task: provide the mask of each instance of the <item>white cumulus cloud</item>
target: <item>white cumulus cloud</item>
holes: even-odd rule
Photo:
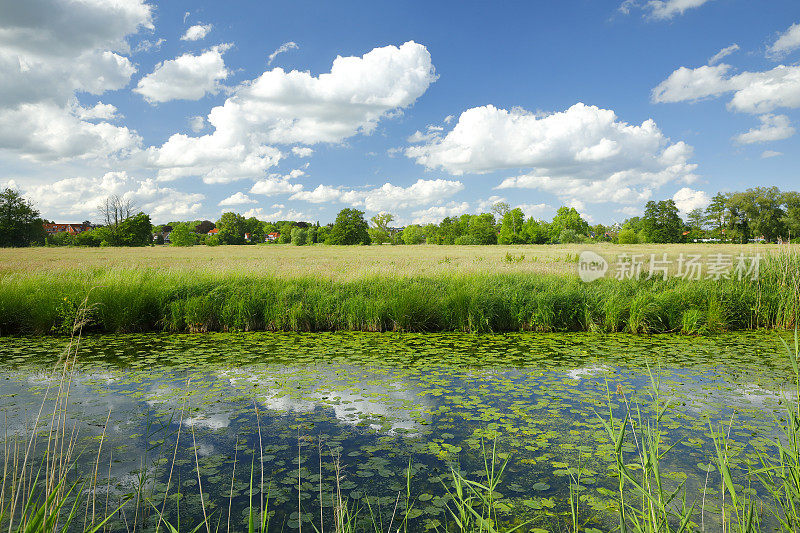
[[[795,129],[787,116],[783,115],[766,114],[759,117],[762,126],[750,130],[735,137],[736,142],[740,144],[750,144],[767,142],[781,140],[791,137],[795,133]]]
[[[707,98],[720,96],[727,93],[734,93],[728,105],[729,109],[749,113],[764,114],[779,108],[800,108],[800,65],[788,66],[780,65],[770,70],[759,72],[743,72],[739,74],[730,75],[731,65],[720,64],[713,66],[703,66],[693,69],[682,67],[675,71],[652,91],[652,99],[654,103],[691,102]]]
[[[699,208],[705,208],[710,204],[711,200],[710,196],[705,191],[695,190],[685,187],[677,191],[672,198],[681,214],[684,217],[693,210]]]
[[[503,110],[490,105],[468,109],[462,113],[452,130],[423,144],[406,148],[405,154],[428,168],[445,170],[456,175],[468,173],[479,174],[509,169],[524,169],[526,173],[503,180],[499,188],[535,188],[592,202],[607,201],[626,203],[638,202],[648,198],[654,189],[673,180],[693,181],[696,165],[688,163],[693,149],[683,142],[671,143],[650,119],[637,126],[619,121],[614,111],[578,103],[565,111],[539,116],[521,109]]]
[[[214,129],[213,133],[198,137],[175,134],[162,146],[149,149],[148,154],[151,164],[159,169],[158,179],[173,179],[180,176],[198,175],[208,182],[221,182],[244,178],[260,178],[266,169],[277,164],[283,154],[273,144],[296,144],[337,143],[355,135],[372,133],[381,119],[394,115],[415,102],[436,78],[430,56],[425,47],[412,41],[399,46],[376,48],[360,57],[336,57],[329,73],[313,76],[308,72],[293,71],[287,72],[280,68],[269,70],[254,80],[241,83],[223,105],[212,108],[207,120]]]
[[[236,192],[236,193],[224,199],[218,203],[218,206],[232,206],[250,204],[257,203],[257,201],[250,198],[245,194],[241,192]]]
[[[456,217],[470,212],[470,204],[466,202],[450,202],[443,205],[432,206],[426,209],[413,211],[411,215],[411,222],[415,224],[419,224],[438,223],[446,217]]]
[[[779,35],[775,42],[771,45],[767,51],[767,56],[775,58],[780,58],[800,48],[800,23],[795,23],[786,30],[786,31]]]
[[[303,190],[303,184],[295,183],[290,182],[288,178],[276,175],[272,175],[264,179],[257,181],[250,190],[250,193],[255,194],[270,196],[289,193],[296,193]]]
[[[220,81],[228,77],[229,73],[225,66],[222,54],[227,50],[228,46],[215,46],[198,55],[184,54],[171,60],[164,61],[156,65],[154,71],[141,79],[134,91],[142,95],[148,102],[153,103],[165,102],[173,100],[198,100],[209,94],[217,94],[220,89]]]
[[[6,150],[24,158],[50,161],[92,157],[107,157],[123,151],[137,149],[140,138],[133,132],[106,122],[95,124],[87,120],[106,120],[108,108],[88,111],[74,104],[78,92],[98,95],[125,87],[136,70],[126,55],[129,51],[126,38],[144,29],[152,29],[152,7],[142,0],[124,2],[102,1],[31,0],[23,2],[0,2],[0,144],[0,151]],[[62,138],[51,139],[54,134]]]
[[[197,214],[202,208],[203,194],[184,192],[161,186],[151,178],[143,179],[134,178],[123,172],[108,172],[100,177],[77,177],[61,179],[50,183],[32,186],[24,190],[25,194],[34,201],[44,217],[55,218],[65,221],[97,220],[99,204],[110,195],[115,194],[132,201],[144,212],[149,213],[153,222],[163,222]]]
[[[377,212],[401,209],[438,202],[463,190],[463,182],[439,179],[433,180],[420,179],[408,187],[400,187],[387,182],[380,187],[369,189],[350,189],[321,185],[312,190],[302,190],[293,194],[289,199],[296,200],[301,200],[313,203],[326,203],[337,202],[362,207],[371,212]]]
[[[204,39],[212,29],[213,25],[209,24],[204,25],[198,24],[189,27],[181,38],[181,40],[188,41],[196,41]]]

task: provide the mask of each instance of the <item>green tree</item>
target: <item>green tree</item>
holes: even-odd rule
[[[410,245],[420,244],[424,242],[424,235],[422,227],[416,224],[412,224],[405,227],[402,233],[402,239],[405,244]]]
[[[525,222],[523,210],[519,208],[506,211],[502,217],[502,223],[499,234],[497,238],[499,244],[523,244],[526,240],[523,231]]]
[[[194,231],[196,224],[188,222],[190,223],[182,223],[175,226],[170,234],[170,241],[172,246],[176,246],[189,247],[195,245],[197,242],[197,235]]]
[[[578,243],[583,242],[583,238],[576,233],[571,229],[568,228],[561,231],[558,238],[558,242],[563,244],[574,243]]]
[[[524,224],[522,231],[524,242],[530,244],[546,244],[549,240],[549,224],[544,221],[537,220],[531,217]]]
[[[117,227],[116,238],[113,242],[109,240],[109,244],[120,246],[142,246],[149,245],[152,240],[152,226],[149,215],[140,212],[135,215],[130,216],[121,222]]]
[[[39,213],[30,202],[13,189],[7,188],[0,192],[0,247],[15,247],[28,246],[32,244],[44,244],[46,236]]]
[[[307,244],[307,230],[303,228],[298,227],[294,227],[291,231],[291,243],[295,245],[300,246]]]
[[[672,199],[657,202],[653,201],[646,202],[645,213],[642,219],[642,230],[647,242],[658,243],[676,243],[681,241],[684,224],[679,215],[679,212],[675,203]]]
[[[511,210],[510,205],[506,202],[502,201],[498,201],[493,204],[491,208],[491,212],[498,218],[502,220],[507,213]]]
[[[331,244],[338,245],[343,245],[370,244],[371,240],[368,231],[368,225],[363,216],[363,212],[359,210],[351,208],[345,208],[338,213],[329,238]]]
[[[728,199],[728,195],[721,193],[717,193],[712,199],[710,203],[706,208],[705,212],[706,218],[706,222],[710,227],[712,235],[716,238],[723,239],[725,235],[724,230],[727,225],[726,216]]]
[[[784,223],[787,229],[787,238],[791,233],[791,238],[796,239],[800,234],[800,193],[796,192],[786,192],[783,196],[783,201],[785,208]]]
[[[705,226],[707,218],[705,213],[702,208],[697,208],[688,213],[686,222],[689,227],[694,230],[703,230]]]
[[[244,235],[247,231],[247,221],[243,216],[237,213],[227,212],[222,214],[220,219],[217,221],[216,226],[219,231],[218,235],[219,239],[222,244],[244,244],[245,240]]]
[[[198,234],[206,234],[210,231],[216,227],[214,223],[208,220],[204,220],[196,223],[194,227],[194,232]]]
[[[572,231],[577,235],[589,235],[589,225],[581,216],[575,208],[563,206],[558,209],[549,228],[550,238],[552,242],[557,242],[563,230],[568,229]]]
[[[439,225],[439,230],[436,239],[436,244],[441,244],[450,245],[455,244],[455,240],[464,233],[463,227],[458,218],[445,217]]]
[[[392,214],[383,212],[385,213],[380,213],[370,218],[373,225],[369,230],[369,232],[372,242],[379,244],[392,241],[389,229],[389,224],[394,220],[394,216]]]
[[[101,233],[97,229],[91,230],[79,233],[73,237],[73,241],[74,245],[78,246],[99,247],[103,239]]]
[[[746,218],[750,232],[756,236],[762,237],[769,242],[774,242],[779,237],[786,235],[786,227],[784,222],[785,214],[783,208],[784,196],[777,187],[760,187],[748,189],[741,193],[736,193],[730,198],[729,202],[736,205],[739,211],[743,213]]]
[[[264,242],[265,238],[264,226],[261,221],[254,217],[251,217],[246,219],[244,223],[245,233],[250,234],[250,243],[260,243]]]
[[[73,244],[73,240],[71,235],[66,232],[59,232],[54,234],[47,236],[47,244],[54,246],[68,246]]]
[[[637,233],[634,228],[630,224],[626,224],[617,234],[617,242],[620,244],[635,244],[639,242],[638,238]]]
[[[466,235],[474,244],[487,245],[497,244],[497,232],[495,228],[495,217],[491,214],[483,213],[479,215],[474,215],[469,217],[468,227]]]

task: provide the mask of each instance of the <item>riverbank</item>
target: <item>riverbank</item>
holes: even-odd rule
[[[800,255],[784,253],[763,258],[758,279],[685,280],[680,278],[624,280],[605,278],[586,284],[575,275],[531,274],[518,272],[451,274],[409,277],[378,275],[349,280],[335,280],[320,276],[281,277],[263,273],[170,271],[149,267],[79,271],[7,273],[0,276],[0,334],[69,334],[78,308],[87,308],[84,331],[110,332],[305,331],[406,331],[435,332],[588,331],[703,334],[729,330],[796,327],[800,305]]]

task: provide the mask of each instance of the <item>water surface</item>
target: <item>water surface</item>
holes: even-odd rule
[[[657,380],[661,400],[672,402],[665,420],[666,445],[677,444],[663,462],[675,482],[686,481],[690,498],[700,498],[704,489],[710,510],[719,484],[709,465],[713,448],[710,429],[734,423],[729,435],[741,450],[740,465],[770,451],[787,393],[794,386],[789,361],[776,333],[755,332],[705,337],[556,334],[551,335],[277,334],[130,335],[90,337],[82,339],[67,406],[68,424],[77,428],[81,445],[80,468],[89,473],[96,461],[99,436],[107,435],[99,456],[98,493],[111,509],[127,494],[140,494],[162,503],[169,479],[171,494],[180,490],[183,523],[202,521],[200,490],[212,523],[243,529],[253,464],[255,500],[260,502],[263,464],[263,496],[268,494],[275,528],[298,528],[298,494],[305,521],[320,521],[320,489],[323,520],[329,522],[338,463],[342,493],[363,507],[361,516],[368,517],[367,501],[386,523],[406,490],[405,469],[411,464],[414,529],[430,529],[444,525],[451,467],[478,481],[484,469],[482,453],[496,444],[501,460],[510,460],[498,492],[511,520],[535,518],[537,528],[562,529],[571,476],[581,473],[582,511],[598,527],[611,524],[604,518],[613,514],[612,446],[598,417],[640,408],[647,417],[653,402],[651,379]],[[67,341],[49,338],[1,338],[0,403],[10,442],[27,435],[42,404],[62,375],[56,362]],[[141,519],[146,530],[154,527],[152,508],[144,504],[137,514],[131,506],[115,518],[114,529]],[[635,453],[635,441],[625,444],[626,453]]]

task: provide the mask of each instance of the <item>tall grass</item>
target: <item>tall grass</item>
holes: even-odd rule
[[[160,271],[152,268],[102,270],[89,274],[83,272],[8,274],[0,276],[0,335],[67,333],[78,304],[89,294],[87,302],[92,310],[85,329],[100,332],[130,332],[153,331],[184,332],[273,330],[288,331],[451,331],[474,332],[545,331],[623,331],[633,333],[682,332],[692,334],[759,328],[794,328],[800,308],[800,255],[792,251],[764,259],[758,280],[709,280],[653,279],[625,280],[603,279],[587,284],[574,277],[512,273],[485,275],[440,275],[429,277],[376,277],[337,282],[325,277],[280,278],[267,275],[219,274]]]
[[[94,533],[104,527],[110,518],[128,502],[109,512],[108,501],[97,503],[99,463],[108,420],[99,441],[93,475],[83,476],[77,472],[78,458],[77,422],[70,427],[67,418],[69,397],[75,363],[80,344],[81,332],[87,316],[85,299],[73,317],[70,330],[71,340],[47,379],[47,385],[41,405],[31,425],[23,435],[8,435],[7,429],[3,444],[3,471],[0,489],[0,528],[6,528],[9,533],[45,533],[79,531]]]

